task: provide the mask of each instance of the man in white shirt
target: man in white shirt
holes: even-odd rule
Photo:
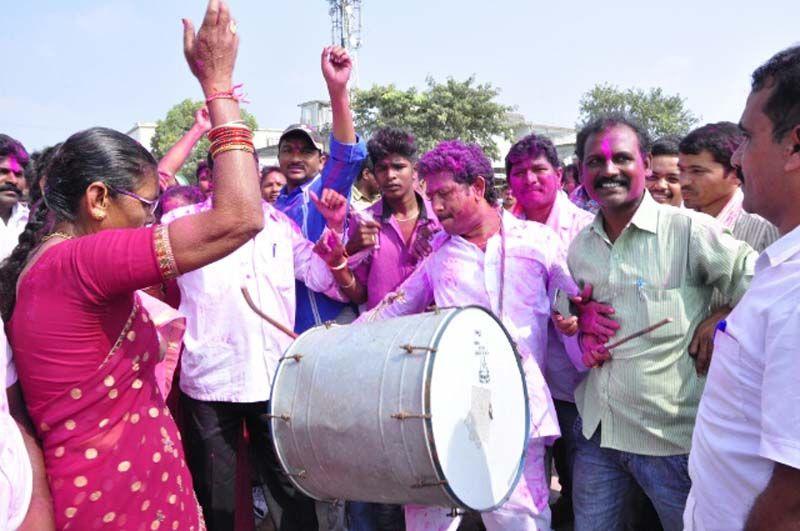
[[[715,340],[713,359],[698,412],[689,461],[692,485],[684,515],[684,527],[689,530],[733,529],[762,530],[793,529],[800,527],[800,373],[800,305],[800,120],[800,45],[780,52],[754,72],[751,92],[739,124],[745,138],[731,159],[744,177],[744,210],[761,215],[778,227],[782,237],[761,253],[750,288],[718,330]]]
[[[522,478],[506,504],[495,511],[481,515],[488,530],[512,529],[517,530],[550,529],[550,516],[548,506],[549,487],[545,478],[544,461],[545,445],[560,434],[550,394],[542,374],[546,354],[552,297],[557,288],[574,295],[579,291],[566,270],[565,252],[557,235],[543,224],[518,219],[505,210],[496,210],[491,164],[478,146],[452,141],[441,143],[418,162],[418,173],[426,182],[426,192],[445,232],[436,235],[432,243],[433,251],[396,291],[403,297],[391,297],[364,318],[384,318],[421,312],[433,302],[442,307],[476,304],[489,309],[501,320],[515,342],[523,360],[534,428],[530,436]],[[409,530],[457,529],[460,519],[451,519],[445,508],[406,506],[406,523]],[[576,359],[581,357],[576,342],[570,341]]]
[[[187,317],[185,348],[181,359],[180,388],[190,430],[186,449],[199,500],[204,509],[209,529],[234,529],[237,451],[243,421],[247,424],[251,444],[264,459],[260,466],[271,494],[283,509],[279,529],[317,529],[314,501],[292,491],[273,453],[267,413],[272,381],[279,359],[291,342],[291,337],[259,317],[247,304],[240,289],[245,286],[259,310],[291,331],[294,326],[296,300],[295,279],[299,280],[312,289],[338,300],[346,300],[328,266],[313,250],[314,244],[305,239],[296,224],[269,203],[263,201],[265,227],[256,237],[223,259],[177,278],[181,293],[180,311]],[[164,216],[162,223],[211,208],[210,198],[203,203],[174,210]]]
[[[29,161],[28,153],[20,142],[4,134],[0,134],[0,262],[8,257],[17,245],[19,235],[23,232],[28,220],[29,214],[28,207],[20,202],[25,187],[24,170]]]
[[[518,201],[512,212],[518,217],[546,225],[554,231],[561,243],[561,249],[566,251],[575,236],[594,220],[594,215],[576,206],[562,189],[563,170],[556,148],[548,138],[532,134],[523,138],[512,146],[505,159],[506,174],[510,189]],[[562,437],[553,444],[553,454],[561,488],[561,497],[553,509],[553,526],[572,521],[572,467],[575,451],[575,442],[572,428],[578,415],[574,395],[575,389],[586,373],[578,371],[567,355],[562,338],[551,322],[548,327],[547,342],[547,356],[543,370],[553,399]],[[609,321],[608,325],[617,326],[615,322]]]
[[[21,524],[26,514],[32,491],[32,473],[30,463],[21,434],[9,411],[5,390],[0,396],[0,528],[14,530]],[[17,380],[2,322],[0,322],[0,350],[4,351],[0,359],[0,380],[5,383],[4,390],[15,385]]]

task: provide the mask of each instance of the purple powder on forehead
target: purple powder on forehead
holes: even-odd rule
[[[466,144],[458,140],[442,141],[432,150],[424,154],[418,162],[418,172],[421,178],[445,171],[452,173],[456,181],[461,182],[472,183],[477,176],[482,176],[490,182],[494,173],[491,163],[478,145],[474,144]]]

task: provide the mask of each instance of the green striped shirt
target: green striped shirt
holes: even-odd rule
[[[592,283],[594,299],[612,304],[616,311],[615,317],[621,326],[615,337],[621,338],[668,317],[674,322],[612,350],[612,359],[599,368],[592,369],[576,391],[576,402],[583,421],[583,434],[589,439],[601,424],[601,446],[644,455],[664,456],[689,453],[692,431],[704,381],[697,377],[693,360],[686,352],[695,328],[707,315],[712,292],[715,287],[731,301],[737,302],[749,286],[757,254],[749,245],[736,239],[709,215],[657,204],[647,192],[628,226],[612,245],[603,227],[602,213],[575,238],[569,250],[568,265],[575,281]]]

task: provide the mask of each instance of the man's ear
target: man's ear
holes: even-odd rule
[[[482,176],[478,175],[475,180],[471,186],[475,192],[478,199],[479,200],[485,197],[485,194],[487,183],[486,179]]]
[[[788,134],[788,148],[789,153],[784,166],[784,171],[788,173],[800,170],[800,124],[797,124]]]
[[[643,159],[643,162],[645,170],[645,176],[648,177],[652,176],[652,155],[648,153]]]
[[[86,190],[84,196],[88,216],[96,221],[102,221],[107,217],[110,204],[110,194],[106,185],[102,181],[97,181],[90,184]]]

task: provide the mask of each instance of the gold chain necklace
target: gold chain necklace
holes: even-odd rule
[[[57,238],[61,238],[65,240],[73,239],[74,236],[64,232],[54,232],[45,236],[41,239],[40,244],[42,244],[52,239]]]
[[[400,217],[396,214],[394,214],[395,220],[399,222],[405,222],[415,220],[420,216],[420,213],[418,209],[418,212],[413,216],[411,216],[403,218]]]

